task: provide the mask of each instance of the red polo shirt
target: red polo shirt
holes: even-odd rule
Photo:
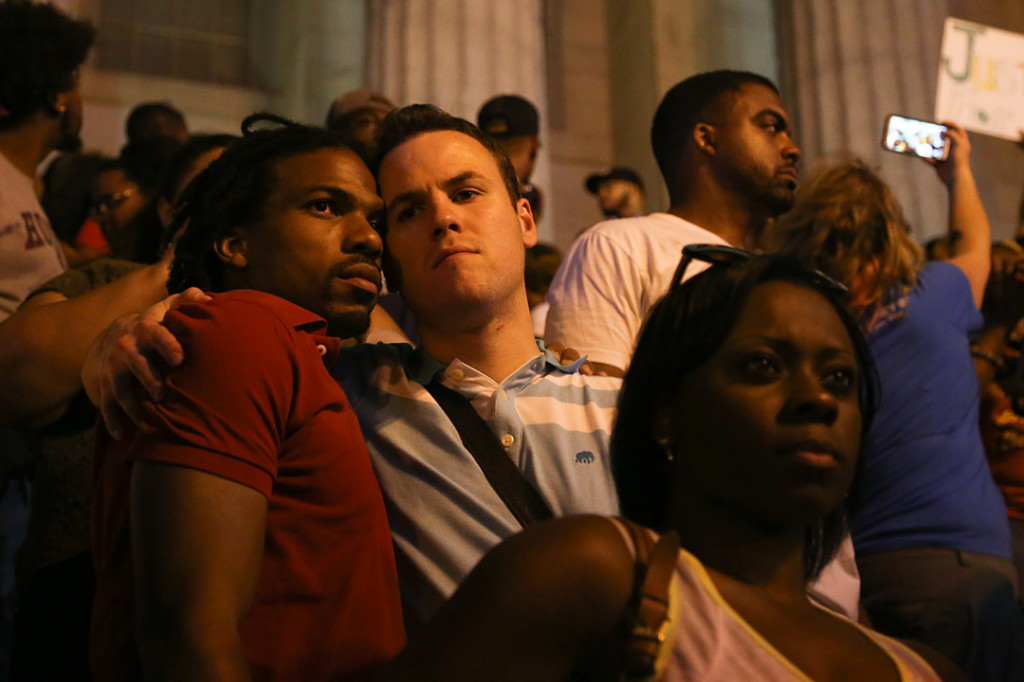
[[[339,339],[322,335],[327,323],[316,315],[270,294],[239,290],[215,295],[210,303],[188,305],[168,314],[165,323],[183,345],[186,361],[178,368],[167,370],[167,393],[160,405],[145,404],[145,423],[134,435],[115,442],[102,428],[98,438],[93,523],[93,543],[98,582],[92,628],[92,665],[95,678],[112,681],[141,679],[134,639],[131,553],[128,512],[132,461],[147,460],[194,468],[249,486],[268,497],[264,557],[254,602],[238,626],[254,680],[296,680],[307,682],[344,677],[391,658],[404,643],[394,559],[382,498],[356,418],[342,390],[326,371],[337,355]]]

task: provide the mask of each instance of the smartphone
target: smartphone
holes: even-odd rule
[[[948,157],[949,149],[948,141],[940,134],[948,128],[940,124],[892,114],[887,117],[883,131],[882,144],[883,148],[898,153],[911,154],[926,158],[938,160],[944,160]]]

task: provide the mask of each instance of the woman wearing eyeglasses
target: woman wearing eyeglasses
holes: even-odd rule
[[[935,671],[911,650],[812,603],[805,587],[831,558],[846,530],[846,519],[858,500],[860,442],[874,409],[871,361],[863,335],[840,301],[842,286],[785,258],[750,255],[725,246],[689,246],[677,273],[677,282],[692,257],[712,262],[712,267],[675,287],[653,308],[625,379],[612,443],[616,483],[624,516],[656,532],[677,533],[682,547],[659,582],[667,590],[667,625],[656,619],[646,631],[658,663],[621,679],[790,681],[795,680],[938,680]],[[382,680],[617,680],[627,666],[622,656],[638,587],[630,536],[621,522],[597,517],[577,517],[542,523],[505,542],[484,559],[433,621],[382,676]]]
[[[119,157],[100,167],[93,182],[91,214],[98,222],[113,257],[146,264],[155,262],[160,258],[163,228],[157,213],[156,202],[163,169],[180,146],[181,142],[168,138],[158,138],[126,145]]]
[[[978,385],[968,335],[982,325],[980,306],[990,268],[990,229],[969,164],[970,144],[963,129],[948,123],[951,152],[947,161],[933,163],[949,192],[949,228],[962,236],[950,261],[926,263],[912,237],[897,200],[881,178],[861,162],[849,162],[825,169],[799,189],[795,207],[768,232],[767,244],[831,275],[850,287],[851,305],[867,334],[880,379],[880,409],[864,443],[863,506],[852,527],[862,584],[862,601],[875,627],[892,636],[920,639],[946,654],[977,680],[1024,680],[1024,668],[1020,667],[1020,613],[1015,600],[1015,580],[1004,503],[990,476],[979,432]]]

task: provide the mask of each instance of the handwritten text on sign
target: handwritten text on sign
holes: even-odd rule
[[[1017,34],[948,17],[945,23],[938,79],[935,116],[938,121],[951,120],[971,130],[1018,141],[1024,126],[1024,35]]]

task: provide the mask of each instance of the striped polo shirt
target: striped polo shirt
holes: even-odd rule
[[[582,361],[564,366],[538,341],[538,354],[500,383],[457,359],[446,366],[422,351],[405,344],[370,344],[344,349],[333,371],[357,414],[384,496],[395,545],[406,620],[412,626],[430,616],[450,595],[486,551],[521,528],[490,485],[447,416],[423,386],[434,378],[468,398],[528,480],[535,486],[557,516],[581,513],[618,514],[618,505],[611,474],[609,443],[621,378],[584,376],[578,371]]]

